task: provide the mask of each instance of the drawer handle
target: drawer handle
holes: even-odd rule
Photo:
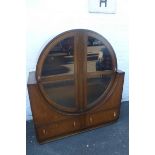
[[[92,123],[93,119],[92,121],[92,117],[90,117],[90,123]]]
[[[46,135],[46,130],[45,129],[42,130],[44,135],[45,133]]]
[[[118,116],[117,115],[116,111],[115,113],[114,111],[114,117]]]
[[[73,126],[75,127],[76,126],[76,122],[74,120]]]

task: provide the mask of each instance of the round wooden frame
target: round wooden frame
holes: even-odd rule
[[[107,96],[111,89],[114,83],[117,69],[117,61],[115,53],[111,45],[110,44],[104,37],[97,33],[93,31],[84,29],[73,29],[75,30],[70,30],[60,34],[51,40],[45,47],[39,57],[36,68],[36,79],[41,92],[45,98],[48,102],[50,106],[60,112],[68,114],[79,114],[84,113],[91,110],[94,107],[101,105],[99,104],[104,104],[105,100],[106,95]],[[49,78],[43,77],[41,75],[42,70],[44,62],[51,48],[52,48],[59,42],[68,37],[75,37],[74,45],[75,45],[74,53],[75,57],[74,64],[74,71],[73,75],[64,76],[54,75]],[[79,44],[83,43],[82,47],[86,46],[88,36],[90,36],[96,38],[104,43],[110,54],[112,59],[112,70],[106,71],[98,71],[90,73],[91,72],[87,72],[86,65],[87,61],[86,56],[86,50],[84,47],[84,52],[80,54],[76,54],[78,53],[76,48],[79,48]],[[49,98],[44,89],[42,83],[47,82],[49,81],[47,80],[67,80],[68,78],[71,79],[75,80],[76,103],[76,107],[74,108],[65,107],[56,103],[50,99]],[[88,105],[87,106],[86,96],[87,90],[86,86],[86,82],[82,83],[84,86],[83,85],[84,90],[83,91],[80,87],[79,89],[78,75],[82,76],[85,81],[88,77],[92,77],[96,75],[97,75],[101,74],[105,76],[110,76],[111,80],[109,84],[103,94],[95,101]],[[81,75],[81,73],[79,69],[80,67],[78,63],[79,58],[80,59],[81,59],[83,63],[82,65],[84,69],[83,70],[83,74]],[[78,93],[79,91],[80,88],[82,92],[83,93],[81,97]],[[82,96],[83,100],[79,100]]]

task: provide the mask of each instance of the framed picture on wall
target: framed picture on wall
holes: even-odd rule
[[[94,13],[110,13],[108,14],[112,13],[116,13],[116,0],[88,0],[88,6],[89,12]]]

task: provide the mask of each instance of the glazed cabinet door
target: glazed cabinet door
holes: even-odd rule
[[[115,76],[116,66],[116,59],[112,48],[108,42],[104,38],[98,34],[91,31],[83,30],[79,29],[64,33],[55,38],[45,47],[44,51],[39,60],[37,67],[37,72],[36,74],[40,89],[49,104],[55,108],[59,111],[70,113],[82,113],[94,106],[97,105],[98,100],[103,99],[106,94],[109,90],[112,84],[113,80]]]
[[[39,86],[44,96],[50,105],[57,109],[58,111],[75,112],[78,110],[77,99],[77,81],[75,77],[76,73],[76,36],[75,38],[76,34],[75,32],[70,32],[54,39],[51,43],[49,43],[45,49],[44,56],[45,54],[44,58],[42,55],[40,62],[41,62],[41,60],[43,65],[39,66],[38,64],[38,71],[37,75],[39,75]]]
[[[95,33],[88,32],[86,38],[87,38],[86,57],[86,86],[87,94],[86,96],[87,104],[86,108],[90,108],[93,106],[97,105],[98,101],[104,98],[108,91],[109,91],[115,77],[115,75],[116,67],[115,69],[116,64],[115,60],[115,56],[113,56],[112,49],[106,41],[98,35],[94,34]]]
[[[100,35],[90,31],[84,31],[80,30],[78,34],[77,39],[77,46],[76,50],[77,56],[76,65],[77,63],[77,91],[79,91],[78,95],[78,103],[80,107],[80,112],[84,112],[90,109],[94,106],[96,106],[101,99],[103,100],[106,95],[110,89],[113,83],[115,76],[117,64],[115,55],[111,46],[107,41],[106,39],[105,39],[101,36]]]

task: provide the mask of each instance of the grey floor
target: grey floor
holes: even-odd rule
[[[129,153],[129,122],[129,103],[127,102],[122,102],[120,118],[119,119],[116,123],[103,127],[102,127],[89,131],[62,139],[44,144],[40,145],[36,140],[35,134],[34,132],[33,121],[27,121],[26,126],[27,133],[26,136],[26,147],[27,155],[128,155]]]

